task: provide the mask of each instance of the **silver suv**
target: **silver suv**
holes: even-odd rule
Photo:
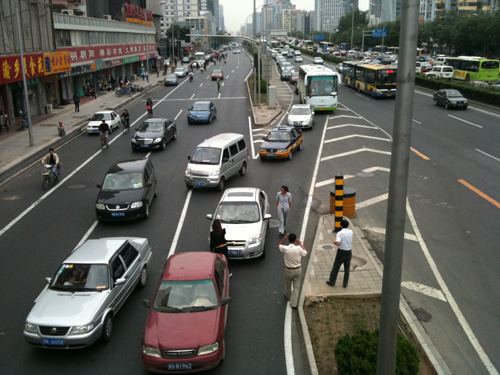
[[[269,212],[270,208],[267,195],[264,191],[257,188],[243,187],[245,188],[234,188],[226,189],[216,209],[214,214],[208,214],[207,218],[213,221],[216,218],[221,220],[222,227],[226,230],[226,237],[228,248],[228,254],[230,259],[247,259],[265,256],[265,241],[268,227],[271,216]]]

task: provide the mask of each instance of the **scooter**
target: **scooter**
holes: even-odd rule
[[[47,190],[51,183],[55,183],[57,182],[56,177],[53,175],[52,170],[52,166],[49,164],[47,164],[43,166],[42,175],[42,189]],[[59,176],[60,172],[60,167],[58,164],[57,169],[57,173]]]

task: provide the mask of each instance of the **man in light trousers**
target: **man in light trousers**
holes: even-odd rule
[[[282,236],[286,233],[285,230],[288,215],[291,208],[292,198],[287,186],[283,185],[280,190],[276,196],[276,203],[279,221],[280,221],[279,231],[279,235]]]
[[[285,284],[284,295],[286,299],[290,301],[290,305],[293,309],[297,309],[299,293],[299,288],[301,273],[301,258],[306,256],[307,252],[302,243],[299,239],[297,239],[295,234],[291,233],[285,236],[279,243],[279,249],[284,255],[284,260],[286,268],[285,271]],[[289,241],[289,245],[282,245],[287,238]]]

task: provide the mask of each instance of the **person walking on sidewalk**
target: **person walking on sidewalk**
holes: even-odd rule
[[[329,280],[325,282],[330,286],[335,286],[337,275],[342,264],[344,265],[344,273],[343,286],[345,289],[348,285],[350,269],[350,264],[352,256],[353,230],[348,229],[349,223],[347,220],[343,219],[341,222],[342,229],[336,234],[336,239],[334,242],[338,247],[333,267],[331,271]]]
[[[75,112],[79,112],[80,99],[79,98],[77,94],[75,93],[74,92],[73,100],[75,107]]]
[[[296,234],[290,233],[280,240],[279,247],[280,252],[284,254],[285,270],[285,284],[284,295],[286,299],[290,301],[290,305],[293,309],[297,309],[299,293],[299,285],[301,274],[301,258],[307,256],[307,251],[300,240],[296,238]],[[285,245],[283,244],[286,239],[288,239],[290,245]]]
[[[149,82],[149,73],[147,70],[145,73],[146,81]]]
[[[146,102],[146,106],[149,118],[150,116],[150,119],[153,115],[153,103],[151,99],[152,98],[148,98]]]
[[[278,213],[278,217],[280,222],[279,231],[279,235],[282,236],[286,233],[285,229],[287,221],[287,217],[291,208],[292,201],[292,197],[287,186],[283,185],[280,190],[276,195],[276,204]]]

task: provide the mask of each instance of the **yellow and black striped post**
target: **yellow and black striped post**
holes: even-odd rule
[[[343,205],[344,191],[343,193],[344,185],[344,179],[342,173],[337,173],[335,177],[335,232],[341,231],[341,221],[343,217]]]

